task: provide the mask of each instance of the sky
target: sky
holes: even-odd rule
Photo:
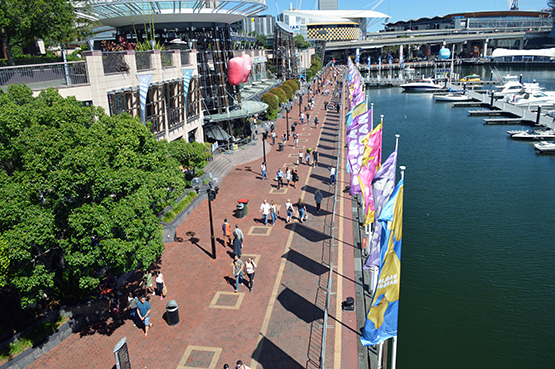
[[[508,0],[422,0],[418,1],[412,0],[383,0],[374,10],[390,16],[390,22],[405,20],[415,19],[423,17],[443,15],[454,13],[474,11],[499,10],[509,10]],[[339,0],[339,10],[371,10],[380,1]],[[292,2],[293,7],[297,7],[297,1],[302,1],[299,9],[308,10],[313,10],[317,4],[317,0],[277,0],[280,12],[289,8]],[[520,10],[536,10],[547,9],[547,0],[518,0]],[[266,0],[267,10],[260,14],[267,14],[276,15],[276,0]],[[375,25],[368,30],[373,31],[377,31],[383,29],[383,25]]]

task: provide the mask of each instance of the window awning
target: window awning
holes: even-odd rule
[[[263,113],[267,109],[268,105],[262,102],[258,101],[247,100],[242,102],[241,109],[232,110],[228,113],[220,114],[214,114],[210,115],[205,113],[204,117],[205,121],[209,121],[216,122],[237,119],[249,117],[258,114]]]
[[[231,136],[217,124],[210,124],[204,126],[204,131],[207,137],[214,140],[219,141],[227,141],[229,140]]]

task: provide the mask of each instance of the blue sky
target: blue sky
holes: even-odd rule
[[[385,0],[373,10],[389,15],[391,22],[402,20],[415,19],[421,17],[443,15],[453,13],[473,11],[496,10],[509,10],[509,6],[506,0],[460,0],[456,1],[450,0]],[[372,9],[377,2],[375,1],[339,0],[339,9],[351,10],[363,8],[367,10]],[[539,10],[547,8],[547,0],[519,0],[519,6],[520,10]],[[276,15],[276,0],[266,0],[266,4],[269,9],[261,14],[269,14]],[[302,0],[300,8],[307,10],[315,9],[316,0]],[[277,0],[280,12],[289,8],[291,1],[283,0]],[[376,27],[371,27],[371,31],[376,31],[383,28],[383,26]],[[292,1],[293,7],[297,7],[297,0]]]

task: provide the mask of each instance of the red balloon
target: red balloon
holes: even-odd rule
[[[242,57],[235,57],[230,59],[227,66],[228,70],[228,77],[230,84],[234,86],[239,84],[243,82],[244,76],[244,61]]]

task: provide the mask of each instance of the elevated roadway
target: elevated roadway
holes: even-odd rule
[[[484,32],[483,30],[474,32],[463,32],[455,30],[450,30],[449,32],[443,31],[437,31],[433,34],[424,34],[412,35],[404,31],[402,34],[396,33],[390,35],[382,33],[369,35],[367,40],[326,42],[326,51],[336,51],[356,48],[369,49],[380,48],[386,46],[418,44],[441,44],[439,43],[453,44],[462,43],[466,41],[475,41],[490,42],[493,40],[516,39],[522,39],[535,36],[536,32],[522,31],[500,32]]]

